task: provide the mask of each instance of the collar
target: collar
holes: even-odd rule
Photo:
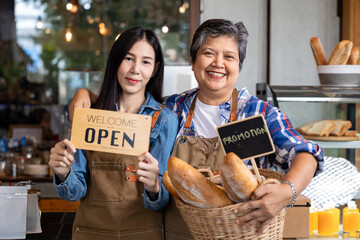
[[[140,107],[137,112],[137,114],[141,114],[146,110],[144,109],[148,109],[148,108],[153,110],[156,111],[161,109],[161,107],[160,103],[157,102],[152,95],[147,91],[145,91],[145,95],[146,99],[144,104],[140,106]],[[117,103],[115,103],[116,111],[119,111],[119,108]]]

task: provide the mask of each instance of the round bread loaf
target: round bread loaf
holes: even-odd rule
[[[224,189],[227,193],[230,199],[236,203],[243,202],[249,200],[252,194],[258,186],[258,184],[255,177],[243,162],[236,154],[232,153],[228,153],[224,158],[224,160],[220,168],[220,173]]]

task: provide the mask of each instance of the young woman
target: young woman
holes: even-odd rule
[[[270,220],[285,207],[293,204],[298,194],[302,192],[310,182],[313,176],[322,171],[324,164],[323,154],[321,148],[303,138],[292,126],[288,117],[277,108],[268,103],[250,95],[245,87],[239,91],[234,88],[242,68],[246,53],[248,33],[245,27],[241,22],[234,24],[228,20],[220,19],[210,19],[201,24],[195,33],[190,49],[192,69],[200,87],[168,97],[164,102],[181,117],[180,128],[175,146],[172,155],[184,160],[196,168],[208,168],[214,171],[218,171],[225,155],[219,146],[216,127],[237,120],[260,114],[264,116],[271,136],[275,146],[275,153],[259,158],[257,162],[259,168],[269,168],[279,170],[285,173],[285,181],[280,184],[270,184],[258,187],[252,196],[252,200],[243,204],[238,208],[238,212],[250,211],[236,220],[243,229],[253,224],[260,223],[259,233],[263,231]],[[173,200],[165,212],[165,221],[166,239],[192,239],[192,238]],[[79,106],[87,108],[90,104],[90,96],[95,96],[83,88],[75,96],[70,107]],[[246,164],[251,168],[251,161],[246,159]]]
[[[177,115],[160,105],[164,65],[162,51],[159,41],[153,32],[139,27],[126,30],[114,43],[109,55],[101,91],[93,107],[99,109],[111,110],[152,116],[153,124],[150,135],[150,150],[138,157],[77,149],[66,139],[56,144],[51,150],[49,165],[53,168],[55,173],[54,182],[58,194],[63,198],[70,201],[82,200],[76,215],[73,227],[73,239],[135,239],[163,239],[163,230],[162,213],[157,210],[161,210],[169,203],[169,195],[162,183],[162,176],[173,147],[179,124]]]

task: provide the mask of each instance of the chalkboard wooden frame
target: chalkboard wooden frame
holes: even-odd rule
[[[273,153],[275,150],[272,139],[270,135],[263,115],[259,114],[254,116],[232,122],[228,124],[221,126],[217,127],[218,136],[223,150],[225,154],[233,152],[239,156],[242,160],[246,160],[259,157]],[[239,135],[234,136],[239,132],[243,133],[247,132],[245,136],[251,136],[247,139],[240,139]],[[231,140],[235,140],[238,144],[225,143],[226,139],[231,142]],[[261,143],[262,146],[265,146],[265,149],[257,147]],[[257,144],[253,139],[257,137],[259,142]],[[250,132],[252,129],[255,125],[256,130]],[[229,132],[234,138],[229,137]],[[243,147],[247,144],[247,148]],[[242,144],[239,143],[242,141]],[[255,137],[252,135],[256,135]],[[247,151],[251,148],[251,150]]]

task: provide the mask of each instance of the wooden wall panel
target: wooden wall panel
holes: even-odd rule
[[[341,38],[344,40],[349,40],[353,41],[355,47],[356,46],[360,46],[360,1],[358,0],[343,0],[342,15],[342,34]]]

